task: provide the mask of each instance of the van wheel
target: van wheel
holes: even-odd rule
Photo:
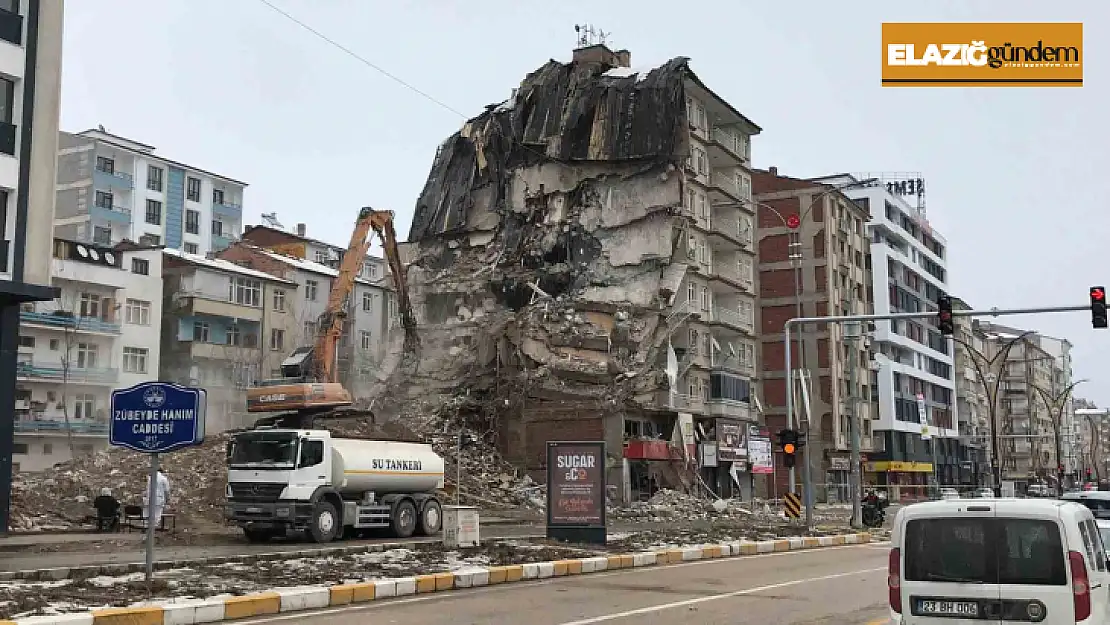
[[[420,524],[420,534],[430,536],[437,534],[440,530],[442,525],[442,512],[440,504],[436,500],[432,499],[426,503],[421,515]]]
[[[416,508],[411,500],[406,499],[401,501],[394,507],[391,524],[393,532],[398,538],[408,538],[412,536],[416,529],[418,520]]]
[[[326,501],[319,501],[314,507],[308,533],[313,541],[319,543],[327,543],[334,540],[339,530],[339,518],[335,507],[330,503]]]

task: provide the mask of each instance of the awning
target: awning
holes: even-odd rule
[[[865,464],[865,471],[874,472],[912,472],[929,473],[933,472],[933,463],[895,461],[874,461]]]

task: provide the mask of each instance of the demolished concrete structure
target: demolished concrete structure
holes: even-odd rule
[[[726,463],[700,470],[694,443],[711,437],[717,417],[752,423],[757,417],[749,408],[755,390],[754,223],[750,198],[749,139],[761,129],[702,85],[683,57],[642,73],[628,68],[628,54],[598,45],[576,50],[572,64],[551,61],[525,78],[510,100],[479,115],[441,145],[421,196],[403,253],[423,346],[419,360],[402,369],[377,412],[386,415],[389,403],[411,421],[430,414],[445,416],[438,406],[453,397],[451,415],[435,427],[467,427],[493,438],[508,459],[542,481],[548,440],[606,440],[613,499],[627,502],[664,485],[750,493],[752,479],[728,479],[729,464],[746,472],[746,448],[734,448]]]

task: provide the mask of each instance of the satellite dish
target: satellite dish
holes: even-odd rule
[[[98,252],[94,249],[89,248],[89,253],[91,257],[93,261],[98,260],[99,260],[99,256]]]
[[[115,259],[114,255],[110,252],[104,252],[104,258],[107,263],[111,264],[115,264]]]
[[[86,247],[82,245],[76,245],[76,249],[79,255],[83,258],[88,258],[88,252]]]

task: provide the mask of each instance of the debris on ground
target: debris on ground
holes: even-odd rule
[[[636,502],[624,507],[609,507],[609,518],[646,523],[655,523],[679,519],[692,520],[709,520],[734,518],[747,519],[755,523],[781,521],[785,519],[782,507],[766,500],[759,499],[742,501],[737,499],[718,499],[699,497],[668,489],[657,491],[648,501]],[[850,506],[831,506],[823,504],[815,507],[813,521],[818,524],[826,523],[843,526],[848,524],[851,513]]]

